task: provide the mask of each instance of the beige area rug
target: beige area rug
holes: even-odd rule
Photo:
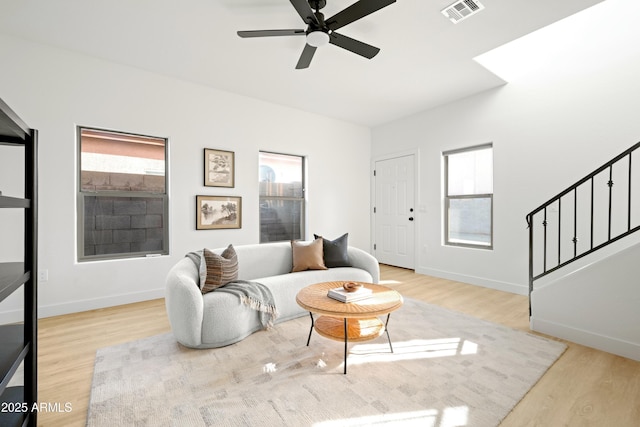
[[[395,352],[391,354],[385,334],[374,341],[349,344],[348,373],[343,375],[344,343],[326,339],[314,333],[309,347],[305,346],[310,325],[308,316],[276,325],[271,331],[257,332],[239,343],[227,347],[207,350],[194,350],[178,345],[170,333],[98,350],[95,366],[87,426],[305,426],[328,427],[393,425],[450,427],[457,426],[497,426],[564,351],[566,345],[407,298],[403,307],[391,315],[389,329]]]

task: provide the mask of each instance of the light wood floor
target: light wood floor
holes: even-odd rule
[[[44,319],[39,321],[39,402],[71,404],[71,412],[39,413],[39,426],[85,426],[96,349],[170,331],[163,299],[146,302]],[[640,363],[568,342],[569,348],[506,418],[500,426],[553,426],[636,427],[640,425]],[[381,265],[383,283],[398,290],[405,296],[438,305],[528,332],[528,303],[526,297],[465,284],[416,274],[412,271]]]

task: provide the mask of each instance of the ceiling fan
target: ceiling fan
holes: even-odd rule
[[[266,30],[238,31],[238,35],[243,38],[279,36],[306,36],[306,43],[295,69],[308,68],[317,48],[329,43],[350,51],[369,59],[373,58],[381,49],[335,32],[344,26],[362,18],[395,2],[397,0],[360,0],[326,20],[320,10],[326,6],[326,0],[289,0],[307,26],[307,29],[288,29]]]

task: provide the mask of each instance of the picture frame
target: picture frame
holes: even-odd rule
[[[224,229],[240,229],[242,225],[242,198],[234,196],[218,196],[196,195],[196,230]]]
[[[233,188],[235,185],[235,153],[231,151],[205,148],[204,151],[204,185],[212,187],[228,187]]]

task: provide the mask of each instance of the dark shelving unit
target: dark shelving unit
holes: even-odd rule
[[[36,426],[37,411],[33,411],[37,401],[37,131],[29,128],[0,98],[0,157],[4,146],[15,146],[22,147],[24,155],[24,176],[14,177],[24,181],[24,194],[0,194],[0,209],[24,209],[24,253],[22,262],[0,262],[0,302],[20,289],[24,291],[24,320],[15,324],[0,325],[0,404],[4,410],[0,412],[0,426],[6,427],[21,426]],[[8,386],[22,363],[23,367],[23,386]],[[11,242],[3,236],[0,244],[10,246],[20,242]],[[0,191],[2,191],[2,182],[0,182]]]

